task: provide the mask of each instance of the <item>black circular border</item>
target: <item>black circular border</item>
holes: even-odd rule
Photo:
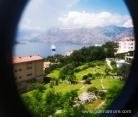
[[[14,43],[14,39],[16,32],[17,25],[23,10],[28,0],[0,0],[0,117],[27,117],[31,116],[24,106],[20,98],[13,78],[13,74],[12,69],[13,71],[12,60],[12,49]],[[133,20],[134,27],[134,31],[136,42],[136,47],[133,64],[126,84],[122,92],[111,106],[109,109],[112,110],[130,110],[133,112],[130,114],[125,114],[125,117],[127,116],[134,115],[137,111],[138,113],[138,97],[137,93],[138,87],[138,42],[137,37],[138,39],[138,0],[124,0],[130,12],[131,16]],[[116,117],[123,116],[122,114],[103,114],[103,116],[107,117],[111,117],[116,116]]]

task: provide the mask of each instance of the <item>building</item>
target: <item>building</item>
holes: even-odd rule
[[[43,67],[44,70],[50,67],[50,65],[54,64],[50,62],[44,62]]]
[[[14,71],[15,78],[17,83],[21,83],[26,82],[32,80],[42,80],[43,78],[43,73],[44,75],[43,69],[43,65],[44,59],[42,57],[38,56],[25,56],[23,57],[13,57]]]
[[[117,54],[118,54],[130,52],[135,50],[135,41],[133,37],[126,37],[121,39],[117,41],[116,42],[118,46],[117,51],[116,55]]]
[[[104,44],[94,44],[95,47],[100,47]]]

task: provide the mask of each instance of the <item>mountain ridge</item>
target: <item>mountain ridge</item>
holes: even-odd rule
[[[106,42],[110,41],[114,41],[124,37],[133,37],[133,28],[131,28],[121,27],[112,25],[110,26],[101,27],[87,28],[74,28],[70,29],[64,28],[52,28],[46,31],[40,32],[42,31],[28,30],[20,30],[18,33],[17,37],[17,41],[18,43],[25,42],[34,42],[51,43],[61,43],[65,42],[66,43],[83,44],[88,44],[92,45],[97,44],[103,44]]]

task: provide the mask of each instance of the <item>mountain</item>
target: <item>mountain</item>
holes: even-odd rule
[[[113,26],[113,25],[111,26],[102,27],[88,28],[71,28],[73,29],[65,28],[52,28],[47,31],[44,32],[31,30],[27,31],[20,31],[18,35],[17,34],[17,39],[18,43],[23,42],[35,42],[52,43],[64,43],[62,42],[69,43],[78,44],[82,44],[86,45],[87,44],[91,45],[98,44],[102,44],[108,41],[112,41],[117,40],[123,37],[132,37],[133,35],[133,28],[129,28],[123,27]]]

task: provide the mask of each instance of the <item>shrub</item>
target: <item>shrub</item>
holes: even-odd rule
[[[100,99],[105,99],[106,93],[103,91],[98,91],[98,95],[102,98]]]
[[[83,80],[85,80],[89,78],[87,77],[89,76],[85,75],[83,76]]]
[[[88,77],[92,77],[92,74],[90,73],[87,74]]]
[[[49,83],[51,79],[50,77],[44,77],[43,79],[44,83]]]
[[[92,86],[88,88],[87,91],[90,92],[94,93],[99,90],[95,87]]]
[[[75,72],[80,72],[82,70],[78,68],[73,71]]]
[[[84,83],[87,84],[91,84],[91,80],[90,79],[86,79]]]
[[[88,63],[88,67],[95,67],[95,64],[93,63]]]

